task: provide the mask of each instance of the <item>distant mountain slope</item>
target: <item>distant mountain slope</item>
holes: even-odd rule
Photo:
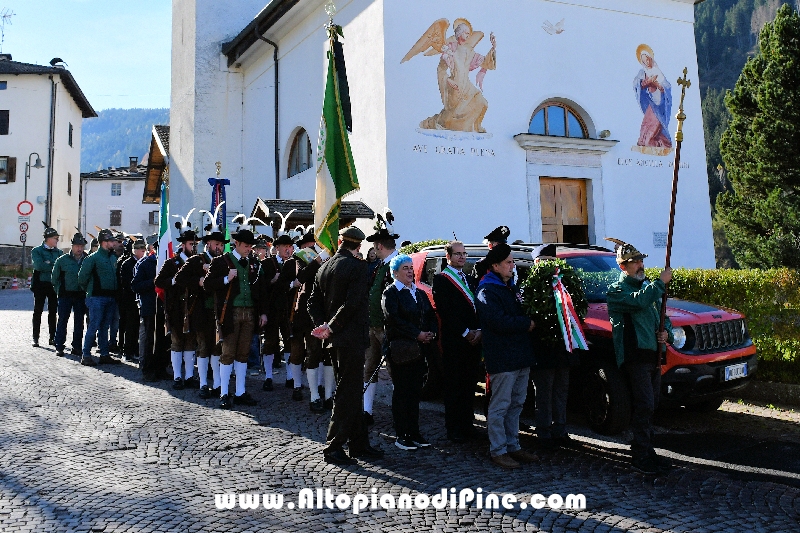
[[[81,163],[81,172],[90,172],[109,167],[128,166],[129,156],[137,156],[140,161],[148,150],[153,124],[169,124],[169,109],[107,109],[99,112],[97,118],[84,120],[82,128]]]

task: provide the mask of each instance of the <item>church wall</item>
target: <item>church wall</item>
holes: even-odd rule
[[[401,239],[451,238],[454,230],[460,239],[475,242],[501,223],[511,227],[511,239],[539,240],[530,216],[540,216],[539,206],[529,206],[530,167],[514,136],[526,132],[536,106],[551,98],[562,98],[585,110],[594,127],[593,136],[606,129],[618,144],[602,157],[601,169],[535,167],[546,177],[590,178],[590,242],[604,245],[603,236],[613,236],[633,243],[651,257],[650,264],[663,263],[663,243],[658,242],[667,229],[674,152],[664,155],[635,152],[644,116],[634,91],[634,79],[642,68],[635,53],[641,43],[651,46],[657,64],[671,85],[672,101],[668,131],[674,143],[680,88],[676,82],[685,65],[693,85],[687,92],[685,134],[672,261],[675,266],[714,267],[714,259],[693,26],[692,2],[668,0],[591,0],[552,2],[538,0],[490,10],[479,0],[429,2],[409,0],[402,2],[388,2],[384,5],[387,149],[389,182],[388,201],[396,216]],[[475,30],[486,33],[474,50],[483,56],[490,51],[489,32],[497,37],[497,68],[485,74],[482,94],[489,103],[482,125],[490,136],[451,130],[418,132],[420,122],[443,110],[437,79],[438,52],[431,56],[417,55],[402,64],[402,59],[436,19],[447,18],[447,37],[453,35],[453,21],[465,17]],[[474,85],[478,69],[468,76]],[[563,19],[563,32],[555,26]]]

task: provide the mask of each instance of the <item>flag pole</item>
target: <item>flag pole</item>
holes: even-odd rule
[[[672,194],[671,199],[667,243],[665,263],[665,269],[670,268],[676,203],[680,165],[681,149],[683,138],[683,123],[686,118],[684,111],[684,102],[686,89],[691,86],[691,81],[687,79],[688,68],[683,68],[683,77],[678,79],[677,82],[682,88],[678,114],[676,116],[678,127],[675,138],[676,142],[675,156],[673,167]],[[665,321],[668,295],[665,289],[661,305],[659,333],[665,332]],[[659,365],[666,365],[666,346],[658,343],[658,357]]]

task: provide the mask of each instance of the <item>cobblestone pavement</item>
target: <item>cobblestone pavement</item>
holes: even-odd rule
[[[223,412],[211,401],[199,400],[195,390],[172,391],[169,383],[144,384],[132,364],[80,367],[75,357],[55,358],[53,349],[29,347],[31,297],[28,291],[1,291],[0,318],[3,335],[0,366],[0,531],[102,531],[109,532],[182,531],[479,531],[797,531],[800,506],[798,475],[778,468],[742,467],[718,457],[709,459],[667,451],[679,465],[667,476],[654,478],[635,473],[627,466],[623,440],[604,439],[571,422],[570,431],[581,444],[575,449],[540,455],[540,461],[513,472],[500,471],[488,462],[486,441],[454,446],[444,439],[442,405],[424,402],[421,415],[424,433],[433,447],[409,454],[393,446],[387,375],[383,377],[370,439],[387,451],[385,459],[342,468],[321,461],[327,415],[310,415],[307,402],[293,402],[283,386],[268,394],[260,391],[260,378],[251,376],[247,386],[261,402],[260,406]],[[483,493],[511,493],[520,498],[536,494],[585,494],[587,507],[584,511],[522,508],[519,503],[509,510],[466,509],[364,510],[360,514],[326,509],[216,509],[214,494],[278,493],[295,502],[301,489],[318,487],[349,495],[379,493],[439,493],[442,488],[482,488]],[[731,403],[724,406],[715,422],[722,434],[749,433],[753,420],[764,420],[783,442],[798,443],[796,412]],[[685,435],[702,440],[703,419],[668,415],[659,435]],[[533,445],[526,433],[522,445]]]

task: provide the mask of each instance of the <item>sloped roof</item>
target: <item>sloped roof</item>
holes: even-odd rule
[[[146,176],[147,166],[143,164],[139,164],[134,171],[127,167],[112,167],[92,172],[84,173],[80,174],[81,179],[118,179],[143,178]]]
[[[169,157],[169,146],[170,126],[166,125],[154,125],[151,134],[151,138],[148,161],[146,169],[146,180],[143,195],[143,203],[149,203],[158,204],[160,201],[160,189],[161,181],[164,171],[168,165]]]
[[[97,117],[97,114],[69,71],[61,67],[56,67],[30,64],[13,61],[9,59],[4,59],[0,61],[0,75],[24,75],[29,74],[42,75],[44,74],[60,76],[65,88],[69,93],[77,105],[81,110],[83,118],[90,118]]]
[[[232,40],[222,45],[222,54],[227,56],[227,66],[233,65],[242,54],[251,46],[260,40],[260,37],[270,29],[274,25],[300,1],[298,0],[271,0],[253,20]]]

